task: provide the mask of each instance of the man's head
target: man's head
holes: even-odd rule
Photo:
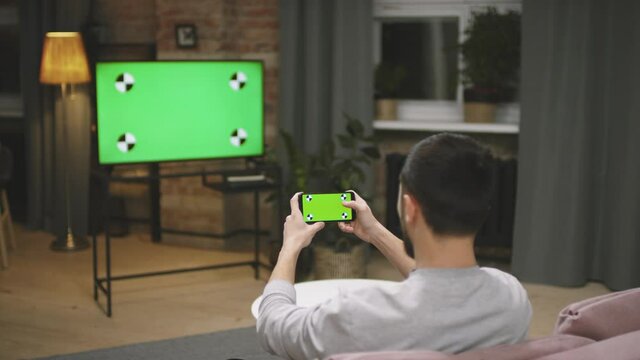
[[[476,235],[489,213],[494,183],[493,174],[493,157],[488,149],[467,136],[444,133],[426,138],[414,146],[407,158],[400,175],[401,189],[399,203],[399,212],[403,215],[402,197],[407,194],[412,198],[427,226],[437,235],[460,236]],[[401,224],[405,220],[401,217]]]

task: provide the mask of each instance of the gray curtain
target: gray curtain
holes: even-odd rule
[[[519,148],[519,173],[512,270],[521,280],[565,286],[579,286],[590,280],[598,280],[615,290],[640,286],[640,72],[640,2],[631,0],[621,1],[593,0],[525,0],[523,4],[522,113]]]
[[[280,119],[279,126],[294,136],[296,143],[309,153],[318,152],[322,145],[335,134],[344,132],[346,122],[342,113],[347,113],[363,122],[367,131],[371,131],[373,115],[373,86],[372,29],[373,23],[372,0],[280,0],[280,7]]]
[[[89,85],[73,86],[73,95],[63,103],[60,97],[60,86],[39,84],[39,69],[43,38],[47,31],[81,31],[88,19],[91,2],[80,0],[62,0],[52,1],[26,0],[20,2],[21,44],[21,77],[25,114],[25,128],[27,143],[26,155],[27,167],[28,224],[30,228],[47,230],[61,236],[66,229],[64,168],[66,167],[70,175],[69,179],[71,214],[74,233],[83,236],[88,232],[90,128],[91,107]],[[69,156],[65,157],[66,145],[69,149]],[[66,141],[64,136],[65,126],[67,131]]]

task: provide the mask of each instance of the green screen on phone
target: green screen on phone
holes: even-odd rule
[[[354,219],[352,210],[342,205],[342,201],[349,201],[353,200],[353,193],[349,192],[343,193],[330,193],[318,194],[304,193],[300,195],[299,200],[300,208],[305,222],[323,222],[350,221]]]

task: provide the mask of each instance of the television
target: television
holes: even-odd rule
[[[150,62],[100,62],[96,64],[96,99],[98,152],[99,164],[106,165],[262,156],[264,151],[263,66],[261,61],[154,61]]]

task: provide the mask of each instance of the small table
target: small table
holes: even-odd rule
[[[321,280],[305,282],[294,284],[296,292],[296,305],[303,307],[311,307],[327,300],[338,296],[340,290],[348,290],[352,291],[356,289],[387,284],[391,284],[396,283],[391,281],[366,279],[332,279],[330,280]],[[252,302],[251,310],[252,314],[257,320],[259,313],[259,309],[262,299],[262,294]]]
[[[263,191],[275,191],[280,199],[282,189],[280,167],[272,165],[261,165],[247,160],[246,168],[209,170],[203,169],[176,172],[160,173],[159,164],[152,164],[148,174],[131,176],[113,176],[105,169],[92,171],[92,175],[102,183],[102,189],[105,199],[105,203],[99,211],[103,221],[105,256],[105,276],[100,276],[98,269],[98,257],[97,222],[91,223],[93,268],[93,290],[94,300],[97,304],[99,300],[99,291],[106,296],[106,308],[102,309],[108,317],[112,317],[112,282],[117,281],[164,275],[176,274],[197,271],[212,270],[240,266],[253,266],[255,279],[259,279],[260,266],[271,270],[271,266],[260,261],[260,238],[263,234],[260,228],[260,220],[259,193]],[[151,237],[154,242],[159,242],[163,232],[168,233],[194,236],[220,238],[227,238],[243,233],[253,233],[254,237],[253,260],[201,266],[113,276],[112,271],[111,237],[109,229],[111,216],[109,209],[109,187],[111,182],[123,182],[127,183],[146,182],[152,183],[152,215],[148,220],[151,224]],[[176,229],[162,228],[160,221],[160,195],[159,181],[165,178],[201,177],[202,186],[224,193],[235,193],[252,192],[254,200],[254,225],[252,229],[242,229],[221,233],[187,231]],[[261,175],[262,179],[255,181],[242,181],[245,177]],[[278,202],[278,219],[282,219],[282,205]],[[215,182],[210,177],[218,178]],[[236,177],[235,181],[231,181],[232,177]]]

